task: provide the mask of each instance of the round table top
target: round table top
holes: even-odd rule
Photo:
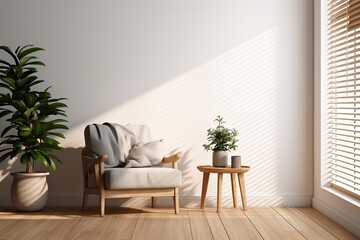
[[[202,166],[197,166],[198,170],[202,172],[211,173],[244,173],[249,171],[250,170],[250,166],[241,166],[241,168],[231,168],[231,166],[229,165],[225,167],[214,167],[210,165],[200,165]]]

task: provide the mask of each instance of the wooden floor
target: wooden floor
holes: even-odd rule
[[[223,209],[222,213],[217,214],[214,208],[203,211],[199,209],[181,209],[179,215],[175,215],[173,209],[131,208],[110,208],[106,210],[106,217],[100,218],[95,208],[84,212],[78,209],[60,208],[57,209],[46,209],[41,212],[24,214],[4,210],[0,211],[0,239],[25,239],[29,240],[56,239],[134,239],[149,240],[154,239],[159,240],[164,239],[168,240],[179,239],[189,240],[232,239],[284,239],[288,240],[303,239],[324,239],[328,240],[337,239],[345,240],[350,239],[359,239],[345,230],[313,208],[250,208],[245,212],[240,209]]]

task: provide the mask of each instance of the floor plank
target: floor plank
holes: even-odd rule
[[[100,229],[103,229],[103,233],[100,235],[100,239],[116,239],[127,240],[132,239],[133,234],[141,212],[141,208],[115,208],[107,212],[105,218],[100,227]]]
[[[258,231],[257,231],[249,220],[241,209],[237,208],[238,209],[222,209],[222,211],[219,215],[222,222],[228,235],[231,240],[242,239],[250,239],[248,240],[257,239],[262,239]]]
[[[188,210],[189,220],[190,222],[192,239],[207,239],[209,240],[214,239],[206,216],[204,211],[199,209],[190,209],[192,210]]]
[[[306,239],[311,240],[322,239],[333,240],[337,240],[337,238],[335,237],[315,222],[308,216],[301,211],[300,209],[292,208],[275,208],[275,211],[279,213],[282,217],[303,235]]]
[[[343,228],[341,226],[325,216],[315,209],[313,208],[299,208],[299,210],[308,216],[314,221],[325,229],[338,239],[345,240],[356,240],[360,239]]]
[[[273,209],[269,208],[253,208],[246,211],[245,212],[246,215],[256,228],[264,239],[268,239],[272,240],[279,239],[293,239],[291,240],[300,239],[307,239],[303,236],[292,226],[282,217]]]
[[[212,208],[207,208],[205,212],[206,217],[212,234],[214,240],[224,240],[229,239],[229,238],[222,222],[215,208],[211,209]]]
[[[160,209],[144,208],[140,214],[132,239],[138,239],[140,240],[145,239],[149,240],[170,239],[192,239],[191,235],[191,231],[188,217],[188,213],[186,209],[181,209],[179,214],[174,214],[173,209]]]
[[[0,222],[0,226],[1,239],[14,239],[18,240],[27,239],[35,239],[34,236],[41,231],[42,227],[46,222],[50,221],[51,216],[58,210],[56,209],[47,209],[41,213],[37,212],[23,213],[6,212],[2,212]]]

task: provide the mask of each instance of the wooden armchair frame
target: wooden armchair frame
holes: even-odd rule
[[[105,216],[105,199],[116,198],[146,197],[151,197],[152,208],[156,206],[156,197],[163,196],[172,196],[173,198],[175,214],[179,214],[179,191],[178,187],[172,188],[141,189],[135,189],[113,190],[105,189],[104,164],[108,157],[107,155],[102,155],[97,158],[93,158],[85,155],[83,148],[82,153],[83,176],[84,186],[82,208],[84,210],[86,210],[89,195],[99,195],[100,211],[100,216]],[[171,156],[163,158],[162,163],[164,164],[168,163],[172,163],[172,167],[177,170],[177,163],[180,159],[180,154],[176,154]],[[87,185],[89,177],[88,175],[91,168],[93,168],[95,174],[96,186],[94,187],[88,187]]]

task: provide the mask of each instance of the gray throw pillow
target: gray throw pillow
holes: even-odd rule
[[[161,163],[164,156],[163,145],[163,141],[162,139],[160,140],[153,141],[143,144],[137,144],[132,147],[128,156],[126,160],[126,168],[135,167],[142,167],[159,166]]]

